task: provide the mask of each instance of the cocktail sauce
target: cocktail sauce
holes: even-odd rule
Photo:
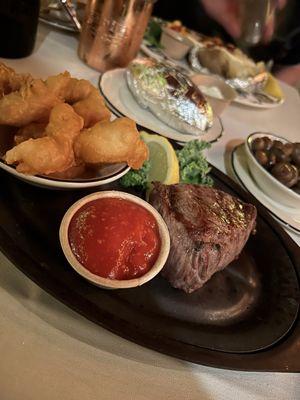
[[[105,278],[121,280],[133,279],[142,276],[154,265],[159,253],[161,244],[157,222],[152,214],[143,207],[131,201],[119,198],[108,197],[91,201],[82,206],[74,215],[70,223],[68,231],[69,242],[73,253],[79,262],[92,273]]]

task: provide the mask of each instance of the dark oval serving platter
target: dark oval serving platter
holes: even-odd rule
[[[173,288],[160,276],[140,287],[126,290],[106,291],[89,283],[74,272],[64,257],[59,244],[58,231],[60,222],[68,207],[81,197],[95,190],[61,192],[38,188],[19,181],[2,171],[0,173],[2,188],[0,196],[0,248],[14,264],[41,287],[58,299],[87,318],[121,336],[152,349],[190,361],[218,367],[247,370],[290,371],[300,371],[300,361],[296,353],[300,343],[300,325],[298,316],[299,294],[300,249],[257,201],[214,167],[211,173],[216,187],[239,197],[244,201],[253,203],[258,207],[257,233],[250,238],[239,258],[223,271],[216,274],[204,287],[190,295]],[[102,186],[100,190],[119,189],[117,183],[107,186]]]

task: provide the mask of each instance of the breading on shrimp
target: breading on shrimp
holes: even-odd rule
[[[93,88],[89,95],[84,99],[77,102],[72,105],[76,113],[81,116],[84,120],[84,127],[87,128],[91,127],[98,122],[103,121],[109,121],[111,116],[110,111],[106,108],[104,100],[102,96],[101,96],[96,88]]]
[[[119,118],[111,122],[107,121],[100,122],[96,124],[91,128],[83,130],[74,141],[74,151],[77,158],[88,164],[113,163],[125,162],[131,167],[135,169],[139,169],[148,157],[148,149],[145,143],[140,139],[140,135],[136,128],[135,122],[128,118]]]
[[[96,123],[105,120],[109,120],[111,115],[110,111],[106,108],[104,100],[97,89],[87,80],[72,78],[67,71],[56,76],[49,77],[45,82],[48,88],[58,97],[64,101],[72,105],[77,113],[84,118],[84,127],[86,128],[90,127]]]
[[[68,72],[49,77],[44,81],[37,79],[30,79],[14,74],[14,71],[5,66],[0,71],[0,124],[13,126],[22,127],[32,122],[48,121],[51,109],[57,104],[61,102],[65,102],[75,106],[77,113],[83,117],[85,121],[85,127],[89,127],[98,121],[105,120],[110,118],[110,113],[105,106],[103,98],[95,87],[87,80],[72,78]],[[14,86],[10,82],[10,78],[14,83],[14,76],[16,80]],[[1,97],[1,90],[5,95]]]
[[[18,90],[22,87],[21,86],[28,82],[32,81],[33,78],[28,74],[18,74],[11,68],[2,63],[0,63],[0,99],[5,95]]]
[[[69,72],[66,71],[57,75],[48,77],[45,82],[46,86],[58,97],[64,101],[68,103],[72,104],[89,96],[90,93],[94,87],[88,80],[72,78]]]
[[[28,82],[21,86],[20,90],[13,92],[5,96],[0,99],[0,124],[19,127],[24,126],[34,121],[48,120],[51,109],[57,104],[62,101],[49,90],[43,81],[39,79],[36,79],[31,82]]]
[[[66,170],[75,165],[73,146],[74,140],[79,133],[83,126],[83,119],[75,113],[72,107],[68,104],[60,103],[53,108],[50,114],[50,118],[43,137],[36,139],[29,139],[19,144],[7,152],[4,158],[8,164],[17,164],[16,171],[28,174],[49,174]]]
[[[45,134],[45,130],[47,123],[46,123],[33,122],[21,128],[15,133],[14,138],[14,144],[18,144],[27,140],[31,138],[36,139],[41,137]]]

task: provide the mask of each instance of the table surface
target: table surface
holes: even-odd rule
[[[121,338],[90,322],[61,304],[42,290],[20,272],[0,253],[0,397],[5,400],[50,400],[139,399],[198,399],[205,400],[220,399],[241,400],[254,399],[291,400],[300,398],[300,375],[288,373],[252,373],[222,370],[197,365],[175,359],[144,348]],[[224,137],[210,149],[209,162],[230,175],[229,157],[231,148],[242,142],[249,133],[257,130],[274,132],[294,141],[299,141],[300,115],[300,99],[296,90],[283,84],[286,101],[280,108],[269,110],[252,109],[234,105],[228,108],[222,117],[225,130]],[[83,64],[77,57],[77,37],[50,29],[40,24],[34,53],[29,57],[17,60],[2,60],[20,72],[28,72],[37,77],[45,77],[67,70],[74,76],[88,79],[97,86],[99,73]],[[290,233],[293,239],[300,245],[300,236]]]

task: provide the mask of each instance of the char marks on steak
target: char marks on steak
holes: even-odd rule
[[[162,271],[162,275],[170,282],[173,287],[178,288],[190,293],[202,287],[204,283],[208,281],[214,273],[223,269],[239,255],[248,239],[251,232],[255,230],[257,209],[252,205],[244,203],[238,199],[222,191],[204,186],[187,184],[165,185],[158,183],[154,183],[154,187],[150,197],[150,202],[161,214],[169,229],[171,240],[171,247],[169,256],[165,266]]]

